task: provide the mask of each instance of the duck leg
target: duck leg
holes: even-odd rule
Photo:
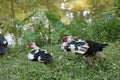
[[[88,57],[83,56],[83,58],[87,63],[90,67],[91,66],[94,64],[91,62],[92,61],[87,58]]]
[[[101,52],[96,52],[95,56],[98,57],[100,57],[102,59],[106,59],[106,56]]]

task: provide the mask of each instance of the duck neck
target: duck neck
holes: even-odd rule
[[[32,47],[35,49],[41,49],[37,46]]]

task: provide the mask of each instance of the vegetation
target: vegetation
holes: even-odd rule
[[[5,34],[12,34],[16,44],[14,47],[8,46],[9,50],[9,54],[4,56],[0,56],[0,80],[119,80],[120,68],[119,69],[120,64],[119,57],[120,48],[119,43],[120,45],[120,10],[119,8],[120,0],[104,0],[106,1],[98,0],[83,0],[82,2],[78,0],[47,0],[45,3],[45,0],[15,0],[17,1],[11,0],[8,1],[6,0],[2,1],[1,0],[0,7],[1,12],[0,15],[0,28],[2,28],[2,33]],[[76,38],[87,39],[94,40],[100,42],[105,42],[109,44],[109,45],[103,52],[107,57],[106,61],[102,61],[98,58],[90,57],[90,59],[94,62],[94,66],[88,68],[88,66],[84,60],[83,59],[81,55],[76,55],[68,53],[62,52],[60,48],[60,46],[61,40],[64,34],[69,34],[74,36]],[[41,63],[28,61],[27,59],[27,55],[31,49],[27,47],[27,45],[30,41],[34,41],[38,43],[40,47],[41,47],[53,53],[54,61],[51,63],[46,65]],[[60,9],[61,2],[66,4],[65,9]],[[83,13],[84,11],[88,11],[91,13],[86,14],[86,16],[83,15],[78,12]],[[73,17],[66,17],[67,13],[72,14]],[[58,58],[62,55],[64,55],[63,59],[59,60]],[[72,4],[75,7],[71,7]]]
[[[117,17],[120,17],[120,10],[119,12],[120,8],[120,5],[119,7],[120,3],[120,0],[116,0],[114,4],[115,8],[114,6],[115,13]]]
[[[51,63],[46,65],[38,62],[34,62],[30,61],[26,58],[28,53],[29,53],[29,50],[24,48],[20,50],[16,49],[11,49],[10,47],[9,52],[10,54],[3,56],[0,57],[0,79],[3,80],[119,80],[120,78],[119,76],[120,72],[120,62],[119,60],[120,56],[119,51],[120,53],[120,47],[118,43],[110,44],[103,52],[107,57],[108,58],[104,61],[102,61],[98,58],[89,57],[94,62],[94,66],[93,66],[89,68],[88,67],[87,63],[84,61],[81,55],[77,55],[68,53],[65,53],[61,52],[60,47],[60,45],[48,45],[41,48],[43,48],[53,53],[54,61]],[[64,55],[64,57],[60,60],[58,59],[60,55]]]

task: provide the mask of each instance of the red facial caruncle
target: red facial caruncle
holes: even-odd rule
[[[31,47],[33,44],[33,42],[31,42],[27,45]]]
[[[64,36],[63,41],[63,42],[67,42],[68,38],[68,36]]]

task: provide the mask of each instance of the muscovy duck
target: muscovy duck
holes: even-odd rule
[[[89,48],[88,43],[83,40],[79,39],[77,40],[73,40],[75,39],[71,36],[67,35],[65,35],[62,42],[61,47],[62,50],[65,51],[69,52],[69,51],[73,53],[77,53],[84,54],[88,49]]]
[[[8,43],[3,34],[0,34],[0,55],[5,54],[7,51],[7,47]]]
[[[64,52],[66,50],[67,51],[71,51],[72,53],[71,49],[72,51],[73,49],[73,53],[77,53],[87,55],[94,56],[98,53],[101,54],[99,53],[103,51],[103,47],[104,49],[107,45],[108,47],[108,44],[99,43],[91,40],[80,40],[82,39],[74,40],[75,39],[71,36],[67,35],[65,35],[63,39],[63,41],[61,45],[61,46],[62,51],[64,48]],[[66,45],[63,45],[64,44]]]
[[[28,45],[33,48],[29,54],[28,55],[28,59],[32,61],[36,61],[46,63],[52,62],[53,59],[51,53],[50,53],[45,50],[41,49],[37,46],[35,42],[30,42]]]
[[[105,56],[106,55],[102,54],[103,49],[107,46],[109,45],[107,44],[101,43],[89,40],[86,40],[86,42],[87,42],[89,47],[86,53],[85,54],[93,56],[99,56],[105,58]]]
[[[69,35],[65,35],[63,38],[61,46],[61,50],[66,52],[70,52],[71,50],[71,49],[67,47],[69,47],[68,43],[73,42],[71,41],[75,41],[74,40],[72,36],[66,37]]]
[[[109,45],[107,44],[99,43],[94,41],[88,40],[80,40],[82,39],[74,40],[74,38],[72,36],[66,35],[63,37],[63,41],[61,45],[61,49],[68,52],[70,51],[70,52],[84,55],[84,57],[83,57],[87,62],[89,65],[92,65],[92,62],[86,57],[91,56],[95,56],[100,57],[105,59],[106,57],[102,52],[104,47],[105,49],[105,47]]]

